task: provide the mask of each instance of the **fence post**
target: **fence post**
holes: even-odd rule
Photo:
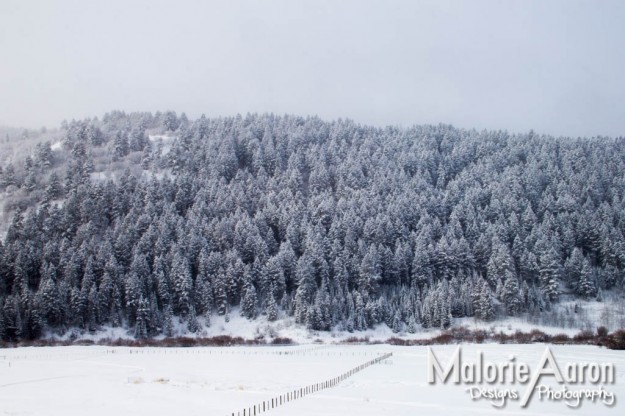
[[[277,397],[271,398],[271,408],[268,400],[262,402],[262,408],[262,412],[274,408],[291,401],[304,397],[305,395],[314,393],[318,391],[332,387],[349,377],[371,366],[391,357],[393,354],[391,352],[376,357],[348,371],[337,376],[318,383],[308,385],[288,392]],[[254,416],[261,412],[261,405],[253,405],[254,410],[252,415],[252,407],[243,410],[243,416]],[[358,355],[368,355],[362,352]],[[283,355],[280,350],[278,354]],[[292,353],[297,354],[300,352],[293,352]],[[284,352],[285,356],[288,352]],[[233,411],[232,416],[235,416]],[[274,354],[277,352],[270,352]],[[240,412],[237,414],[240,416]]]

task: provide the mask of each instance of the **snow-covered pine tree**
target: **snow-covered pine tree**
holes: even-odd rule
[[[278,316],[278,306],[273,295],[269,293],[268,297],[265,310],[265,313],[269,321],[273,321],[277,320]]]
[[[249,319],[254,319],[257,314],[257,293],[255,287],[251,281],[245,281],[243,289],[243,295],[241,300],[240,311],[241,315]]]
[[[584,298],[591,298],[597,296],[597,288],[591,275],[591,269],[589,263],[585,260],[579,273],[579,279],[575,285],[575,289],[576,293]]]
[[[148,337],[149,315],[149,306],[147,301],[142,297],[138,301],[136,316],[135,333],[135,337],[141,339]]]
[[[503,289],[502,296],[503,301],[505,305],[507,313],[512,316],[517,315],[520,311],[522,306],[519,288],[517,279],[510,273],[506,279]]]
[[[557,300],[559,295],[559,280],[561,277],[561,265],[559,256],[553,246],[540,256],[540,267],[539,271],[540,275],[540,282],[543,292],[547,298],[551,301]]]
[[[493,320],[495,317],[495,311],[493,298],[492,293],[485,281],[481,288],[480,296],[479,301],[479,316],[482,320],[489,321]]]

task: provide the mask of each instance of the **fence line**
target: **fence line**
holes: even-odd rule
[[[358,366],[338,376],[285,393],[271,399],[265,400],[258,404],[246,407],[241,411],[233,412],[227,416],[254,416],[297,399],[303,398],[308,395],[325,389],[333,387],[348,378],[372,365],[379,363],[391,357],[393,352],[390,352],[377,357]]]
[[[377,354],[373,352],[363,351],[319,351],[321,350],[336,347],[340,347],[343,345],[327,345],[307,348],[288,350],[263,350],[264,346],[252,347],[243,347],[244,349],[237,349],[238,347],[143,347],[136,348],[120,347],[115,347],[104,350],[88,351],[77,351],[59,352],[43,354],[42,353],[10,354],[0,355],[0,359],[6,360],[13,359],[61,358],[66,357],[75,359],[81,356],[87,357],[105,354],[124,354],[137,355],[160,354],[197,354],[220,355],[246,355],[250,356],[259,355],[286,356],[316,356],[320,357],[341,356],[371,356]]]

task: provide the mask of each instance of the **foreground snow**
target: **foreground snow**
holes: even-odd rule
[[[609,408],[600,403],[586,403],[575,412],[561,402],[542,402],[535,398],[527,409],[520,409],[518,402],[511,402],[506,409],[495,409],[486,400],[472,401],[461,384],[431,385],[426,382],[426,347],[300,345],[292,347],[172,348],[51,347],[6,349],[0,351],[0,414],[7,415],[143,415],[228,415],[291,390],[336,376],[385,352],[394,352],[391,359],[363,370],[334,387],[288,403],[267,413],[274,415],[404,415],[425,414],[430,415],[512,413],[525,414],[620,414],[618,400],[625,400],[625,354],[589,346],[550,346],[560,363],[587,361],[611,362],[616,365],[617,383],[605,386],[617,395],[617,406]],[[477,350],[482,352],[491,361],[509,361],[511,356],[535,366],[545,349],[545,345],[462,345],[464,361],[475,361]],[[432,347],[440,360],[446,362],[456,346],[449,345]]]
[[[362,416],[389,415],[457,415],[518,414],[530,415],[547,414],[621,414],[622,409],[618,402],[625,398],[625,374],[623,370],[625,359],[622,352],[608,351],[594,347],[550,346],[560,363],[587,361],[612,362],[617,366],[617,384],[605,386],[617,395],[617,405],[613,407],[607,407],[601,403],[584,403],[579,410],[570,409],[562,402],[542,401],[535,395],[528,408],[521,408],[518,401],[512,401],[503,409],[494,408],[487,400],[472,401],[466,391],[466,386],[449,383],[445,385],[431,385],[426,382],[426,347],[390,348],[395,354],[388,364],[374,366],[346,381],[336,388],[303,398],[290,406],[277,409],[272,415],[344,415],[353,414]],[[512,356],[518,361],[524,361],[536,366],[544,350],[544,345],[490,345],[462,345],[463,360],[475,362],[477,351],[483,351],[485,356],[491,361],[509,361]],[[439,359],[445,363],[457,346],[432,347]],[[525,385],[515,386],[524,393]],[[574,390],[585,386],[569,386]]]
[[[209,415],[228,414],[237,409],[269,399],[292,389],[331,378],[379,355],[379,349],[330,349],[317,346],[303,346],[283,348],[264,347],[248,348],[205,348],[173,349],[143,348],[139,349],[99,347],[63,347],[21,348],[0,351],[0,414],[80,415],[87,413],[91,415],[139,414],[162,415],[185,414]]]

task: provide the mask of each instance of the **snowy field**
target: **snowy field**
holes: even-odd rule
[[[426,347],[394,347],[386,345],[356,346],[328,345],[302,345],[289,347],[184,348],[56,347],[22,348],[0,350],[0,415],[184,415],[223,415],[242,414],[244,408],[304,386],[334,377],[386,352],[394,353],[390,359],[364,369],[335,386],[292,401],[262,414],[283,415],[395,415],[526,414],[622,414],[625,397],[625,353],[588,346],[550,346],[559,363],[593,361],[614,363],[616,367],[616,383],[604,387],[616,394],[617,404],[611,408],[599,403],[584,403],[580,409],[570,409],[562,402],[542,402],[535,396],[528,408],[520,408],[519,401],[511,401],[505,409],[496,409],[487,400],[472,401],[463,385],[447,384],[428,385],[426,377]],[[508,361],[514,356],[517,361],[525,361],[534,369],[545,349],[545,345],[462,345],[463,361],[475,361],[478,350],[490,361]],[[444,366],[456,346],[433,346],[434,351]],[[522,393],[526,385],[516,385]],[[570,386],[573,390],[585,386]]]

